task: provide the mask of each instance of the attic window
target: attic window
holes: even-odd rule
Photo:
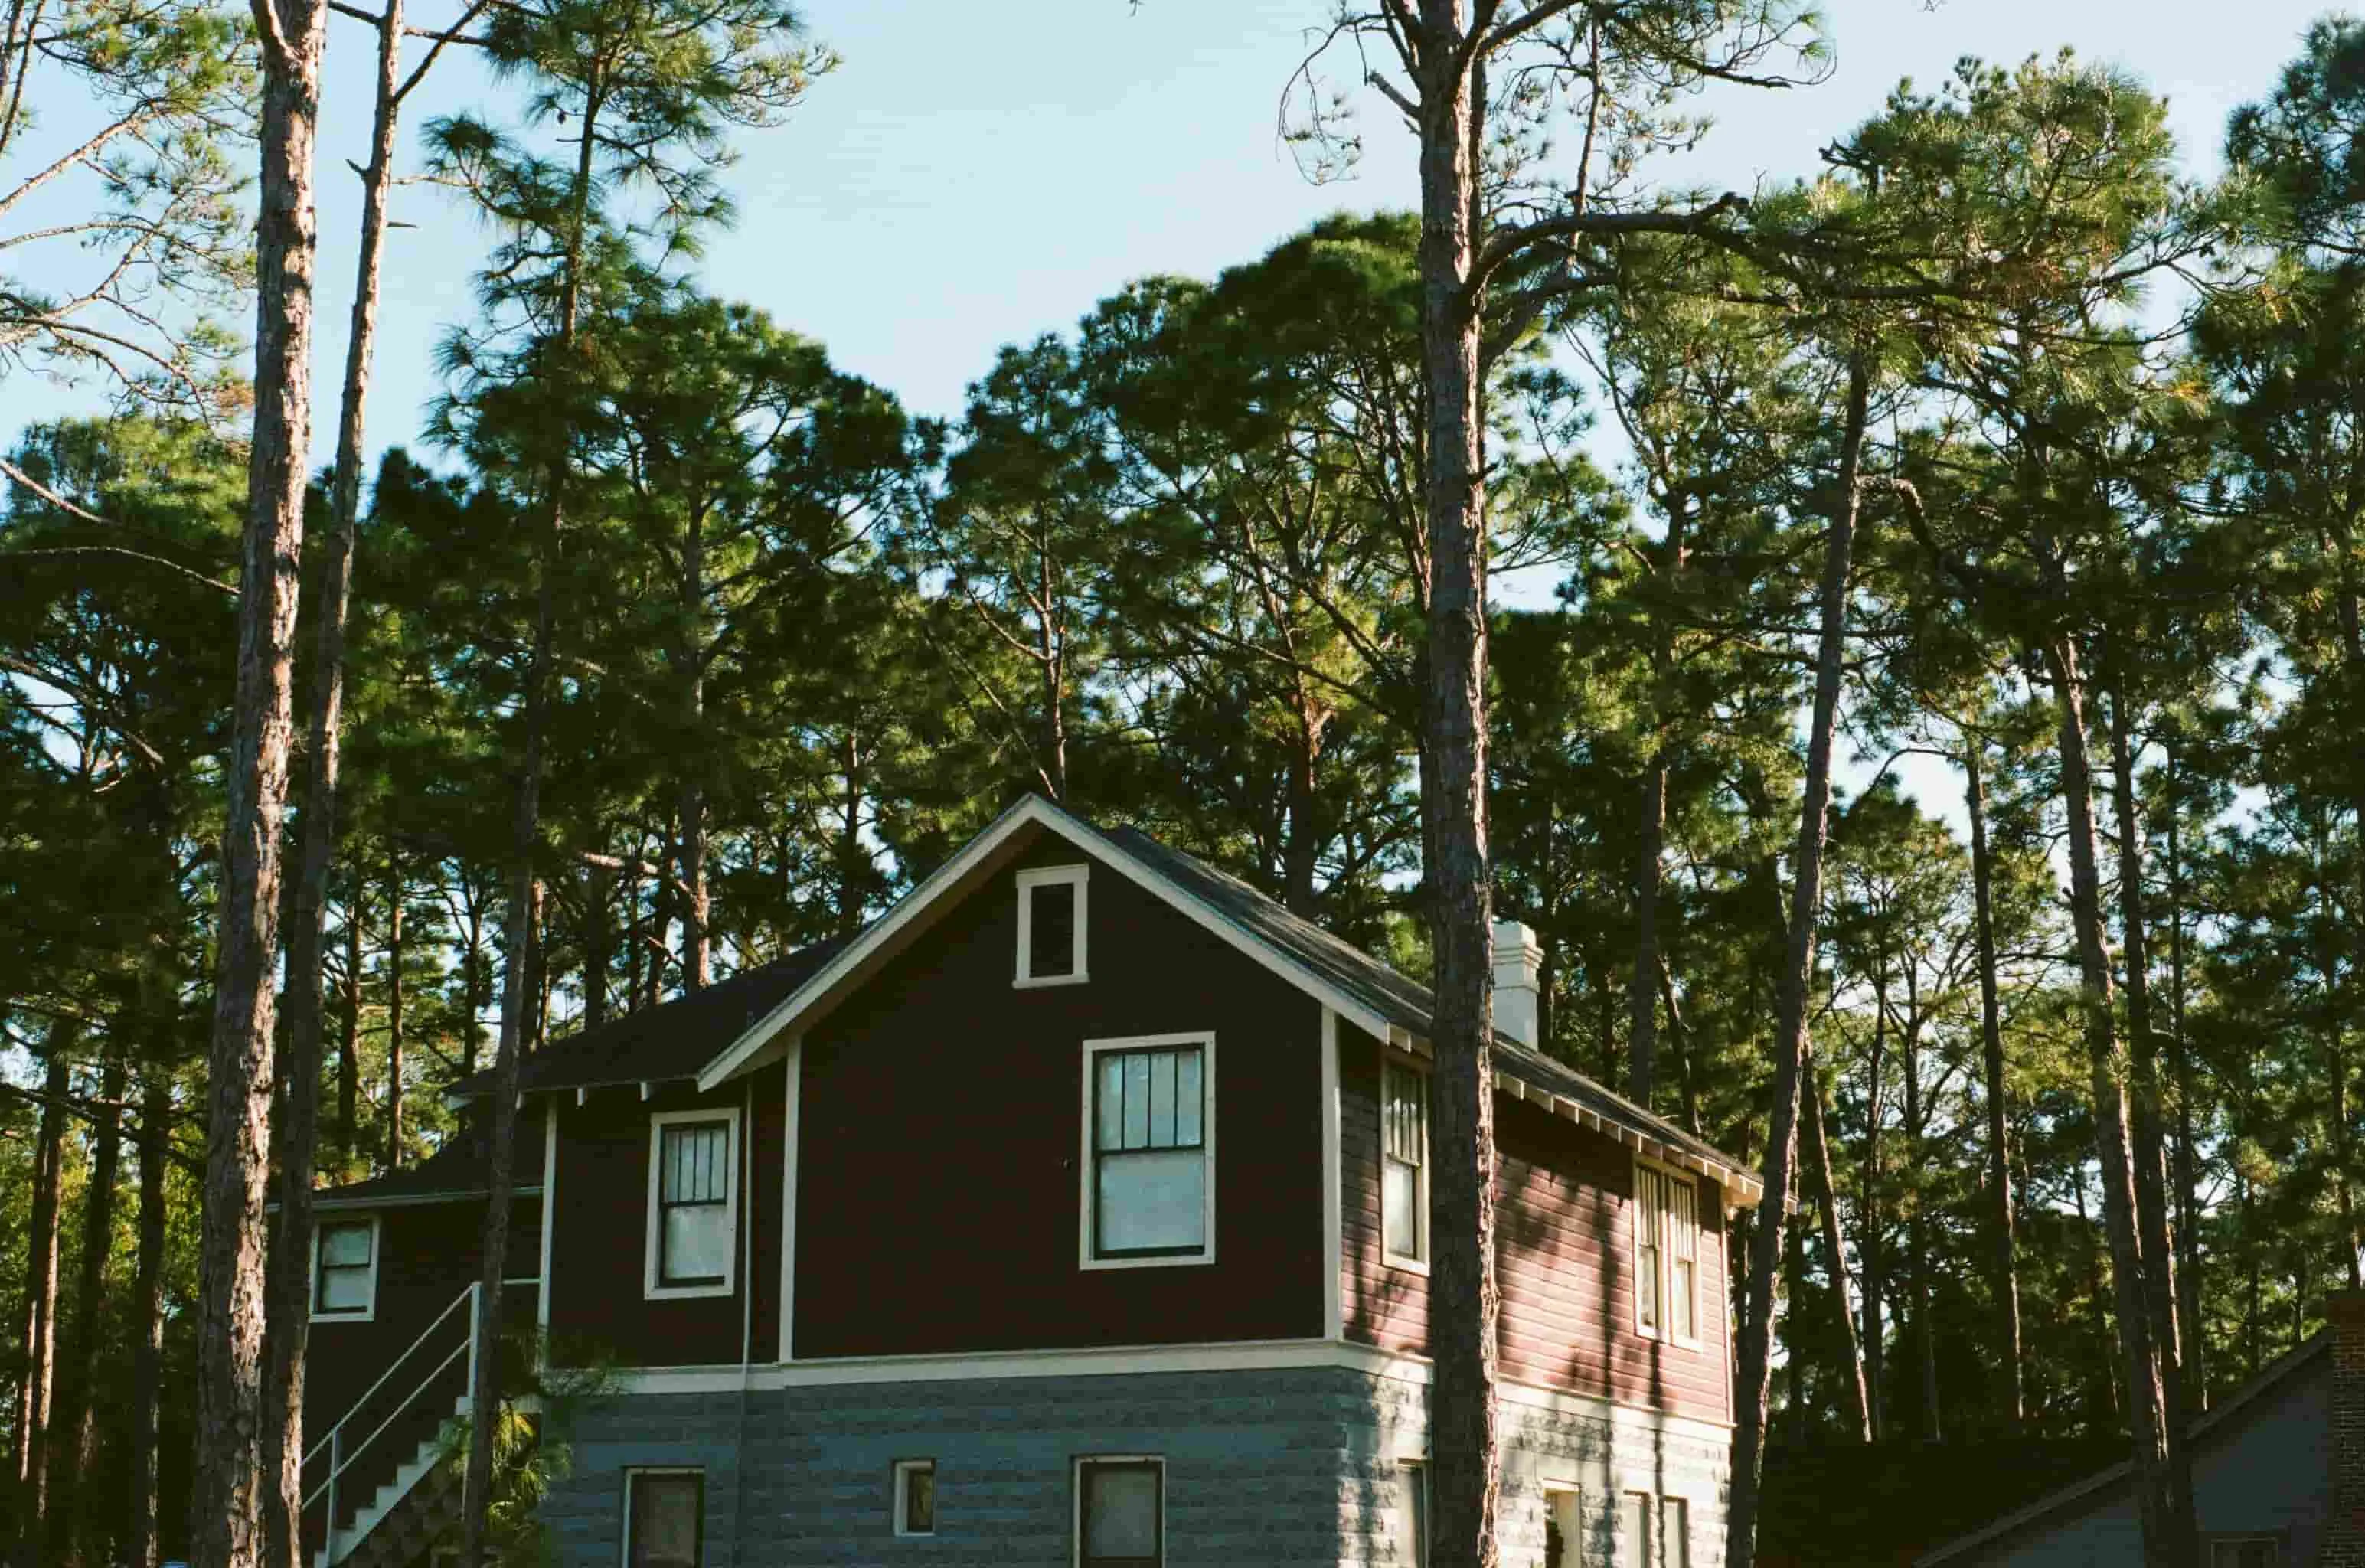
[[[1024,870],[1017,874],[1018,922],[1015,986],[1023,988],[1082,982],[1088,979],[1086,960],[1088,867],[1075,865]]]

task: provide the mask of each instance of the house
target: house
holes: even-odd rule
[[[2190,1428],[2202,1568],[2357,1568],[2365,1562],[2365,1292],[2338,1293],[2326,1303],[2329,1327],[2263,1368],[2253,1379],[2194,1419]],[[2135,1568],[2142,1562],[2129,1462],[2122,1462],[1920,1556],[1915,1568]]]
[[[1418,1563],[1426,1501],[1429,996],[1426,989],[1187,856],[1025,799],[869,928],[554,1045],[523,1063],[509,1316],[542,1327],[554,1362],[607,1369],[567,1418],[570,1467],[542,1508],[563,1563],[600,1568],[773,1563]],[[1507,1564],[1706,1566],[1721,1560],[1731,1417],[1725,1220],[1761,1192],[1738,1162],[1535,1050],[1537,946],[1521,925],[1496,930],[1502,1528]],[[464,1138],[413,1170],[322,1193],[307,1417],[308,1528],[322,1560],[368,1568],[426,1559],[451,1499],[430,1505],[433,1431],[464,1391],[485,1156]]]

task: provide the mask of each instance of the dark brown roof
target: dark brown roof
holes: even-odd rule
[[[475,1117],[440,1148],[416,1165],[358,1182],[320,1190],[314,1201],[324,1211],[482,1198],[488,1193],[489,1159],[481,1117]],[[539,1136],[517,1138],[511,1184],[520,1193],[539,1193],[543,1179],[543,1145]]]
[[[1261,942],[1283,951],[1376,1014],[1418,1036],[1430,1034],[1434,997],[1428,988],[1295,913],[1250,885],[1127,826],[1099,834],[1222,914]],[[1736,1170],[1745,1170],[1743,1163],[1543,1053],[1497,1034],[1495,1053],[1497,1072],[1580,1105],[1598,1119],[1636,1136]]]

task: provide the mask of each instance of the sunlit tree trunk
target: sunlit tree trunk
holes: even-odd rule
[[[1987,824],[1983,740],[1967,734],[1962,758],[1966,773],[1966,800],[1970,828],[1985,1094],[1993,1277],[1998,1347],[2006,1380],[2011,1420],[2015,1429],[2025,1420],[2025,1397],[2015,1232],[2015,1214],[2008,1138],[2009,1122],[1998,978],[1998,958],[1992,900],[1993,866]]]

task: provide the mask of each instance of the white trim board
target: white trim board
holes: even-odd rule
[[[1324,1337],[1333,1342],[1344,1339],[1342,1096],[1337,1013],[1326,1005],[1321,1012],[1320,1036],[1322,1194]]]
[[[746,1388],[760,1391],[906,1383],[1219,1372],[1343,1369],[1426,1388],[1434,1379],[1429,1359],[1352,1341],[1294,1338],[1057,1350],[851,1357],[755,1366],[747,1372]],[[1497,1384],[1501,1407],[1565,1417],[1615,1421],[1623,1433],[1642,1427],[1709,1443],[1730,1443],[1731,1423],[1669,1414],[1576,1392],[1505,1381]],[[743,1371],[736,1361],[704,1366],[623,1369],[608,1373],[618,1394],[738,1392]]]

